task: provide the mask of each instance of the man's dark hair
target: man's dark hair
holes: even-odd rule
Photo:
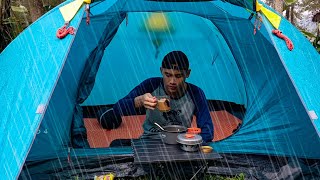
[[[189,62],[187,56],[181,51],[173,51],[169,53],[163,58],[162,64],[162,68],[178,70],[188,70],[189,68]]]

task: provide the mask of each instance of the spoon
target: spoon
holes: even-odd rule
[[[158,124],[159,123],[154,122],[155,125],[159,127],[162,131],[165,131],[163,127]]]

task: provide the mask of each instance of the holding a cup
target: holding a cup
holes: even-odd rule
[[[148,93],[147,93],[143,95],[138,97],[135,101],[135,105],[136,103],[139,107],[141,103],[141,106],[143,106],[148,109],[154,110],[156,107],[159,111],[163,112],[167,112],[171,110],[170,103],[170,97],[166,95],[162,96],[152,96],[152,94]]]
[[[170,100],[169,96],[158,96],[156,97],[157,99],[157,106],[156,106],[159,111],[163,112],[167,112],[171,110],[170,104]]]

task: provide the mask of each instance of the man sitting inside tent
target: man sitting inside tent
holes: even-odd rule
[[[100,111],[98,118],[101,125],[108,130],[119,126],[121,122],[121,115],[134,115],[146,112],[146,118],[143,125],[144,132],[144,136],[150,135],[161,130],[154,124],[155,122],[162,126],[171,125],[181,125],[189,128],[194,114],[196,116],[197,126],[202,129],[200,134],[205,142],[213,141],[213,125],[209,110],[207,101],[204,92],[198,87],[192,84],[185,82],[190,75],[189,62],[187,57],[182,51],[172,51],[165,56],[162,62],[162,66],[160,69],[162,77],[152,78],[147,79],[137,86],[126,96],[118,101],[113,107],[113,109],[106,111]],[[161,110],[157,104],[161,97],[168,96],[169,98],[170,110],[165,112]]]

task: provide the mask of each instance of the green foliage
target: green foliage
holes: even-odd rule
[[[314,12],[319,11],[320,7],[320,0],[303,0],[301,4],[301,8],[302,12],[307,11]]]
[[[11,6],[12,11],[14,12],[23,13],[27,13],[28,12],[27,8],[21,5],[19,6]]]
[[[65,1],[63,0],[42,0],[43,4],[43,5],[45,12],[47,12],[54,8],[56,6],[62,3],[63,2]]]
[[[319,36],[315,36],[314,34],[304,30],[300,30],[309,40],[319,53],[320,53],[320,38]]]
[[[207,174],[204,176],[204,180],[245,180],[245,174],[243,173],[239,173],[241,174],[231,177],[227,176],[215,175],[211,175]],[[148,176],[143,176],[141,177],[137,177],[132,179],[139,180],[148,180],[152,178]],[[122,180],[127,179],[129,178],[117,178],[115,179]],[[160,177],[156,177],[155,180],[161,180],[161,178]]]
[[[204,179],[207,180],[245,180],[245,175],[244,173],[240,173],[240,174],[233,177],[229,177],[217,175],[206,175]]]
[[[316,36],[311,33],[304,30],[299,30],[309,39],[316,38]]]
[[[11,34],[13,38],[13,39],[19,34],[23,31],[23,29],[27,27],[29,24],[29,22],[24,18],[28,16],[28,10],[23,6],[11,6],[11,9],[13,12],[9,18],[3,20],[3,24],[5,25],[9,25],[12,27],[12,31]]]
[[[294,4],[294,2],[295,4],[297,0],[286,0],[284,1],[287,6],[290,5]]]
[[[313,45],[320,54],[320,37],[317,37],[313,43]]]

